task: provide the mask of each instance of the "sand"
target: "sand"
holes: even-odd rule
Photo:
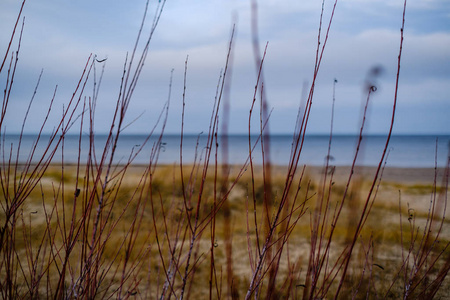
[[[418,184],[429,185],[434,183],[435,179],[438,185],[442,183],[445,169],[443,168],[407,168],[387,167],[379,171],[383,182],[393,182],[404,185],[414,185]],[[365,179],[370,180],[374,178],[377,168],[375,167],[356,167],[354,175],[361,176]],[[341,166],[336,168],[335,177],[347,180],[350,173],[350,166]],[[323,173],[323,167],[308,167],[309,172],[317,178]]]
[[[415,230],[421,235],[429,219],[430,203],[440,203],[435,210],[437,214],[432,228],[433,234],[439,230],[439,237],[443,244],[450,240],[450,209],[445,213],[446,218],[441,224],[444,201],[436,201],[439,197],[439,192],[446,196],[446,189],[438,188],[435,198],[433,193],[435,180],[440,187],[446,170],[429,168],[390,168],[383,169],[381,185],[375,192],[377,196],[367,222],[364,228],[362,243],[366,243],[369,236],[375,239],[375,263],[383,266],[384,270],[375,269],[374,274],[385,274],[390,277],[396,272],[399,265],[402,251],[399,246],[400,219],[404,227],[413,224]],[[245,200],[248,196],[248,189],[241,185],[236,185],[228,197],[232,215],[234,275],[240,278],[249,278],[246,230]],[[331,259],[341,251],[340,244],[348,234],[352,220],[357,221],[361,214],[362,203],[367,199],[367,193],[376,172],[375,167],[356,167],[353,174],[352,183],[356,190],[357,200],[349,200],[351,192],[347,195],[346,205],[338,224],[331,254]],[[308,246],[310,230],[310,213],[301,219],[290,237],[290,245],[289,252],[292,257],[308,257]],[[336,168],[333,175],[336,191],[333,195],[335,203],[342,200],[343,188],[348,180],[351,169],[348,165]],[[146,169],[145,165],[130,165],[123,182],[124,190],[138,183]],[[307,167],[305,171],[306,177],[316,183],[316,190],[311,190],[312,200],[308,203],[310,210],[314,209],[314,197],[317,193],[318,184],[324,173],[323,167]],[[27,203],[25,216],[33,216],[34,226],[45,223],[45,215],[32,213],[43,210],[40,197],[36,203]],[[155,174],[155,180],[178,183],[170,166],[158,165],[159,172]],[[59,182],[61,166],[54,163],[47,171],[42,182],[51,187],[53,182]],[[224,258],[220,256],[224,244],[221,226],[222,220],[220,214],[217,220],[217,238],[219,247],[216,256],[218,266],[225,266]],[[73,193],[76,165],[65,165],[65,190]],[[279,166],[272,166],[272,179],[274,184],[281,182],[283,186],[287,167]],[[209,250],[210,241],[206,235],[199,243]],[[261,166],[255,166],[255,175],[260,185]],[[242,170],[240,166],[232,166],[232,173]],[[187,176],[191,170],[191,166],[185,166],[184,172]],[[128,221],[133,214],[124,214],[124,222]],[[409,238],[409,229],[405,229],[405,243]],[[209,174],[214,174],[214,165],[210,165]],[[383,279],[378,279],[377,285],[383,287]],[[118,202],[117,207],[121,210],[124,202]],[[444,260],[440,259],[437,265],[439,269]],[[287,268],[286,261],[282,261],[281,266]],[[121,223],[117,230],[127,227]],[[247,168],[245,176],[249,175],[251,169]],[[46,211],[51,212],[51,202]],[[303,269],[308,260],[303,259]],[[300,166],[297,175],[303,170]],[[81,172],[81,179],[85,175]],[[329,208],[333,209],[334,204]],[[444,284],[448,284],[448,279]]]

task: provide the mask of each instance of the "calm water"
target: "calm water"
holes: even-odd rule
[[[436,159],[439,167],[445,166],[448,153],[449,135],[433,136],[393,136],[389,145],[390,150],[387,165],[398,167],[434,167]],[[158,162],[166,164],[179,163],[180,155],[180,135],[165,135],[160,144],[156,145],[156,138],[151,138],[134,160],[134,163],[148,163],[152,147],[159,146],[161,151]],[[300,164],[323,165],[327,154],[329,137],[325,135],[311,135],[306,137],[300,159]],[[331,148],[332,164],[337,165],[351,165],[356,147],[357,137],[349,135],[335,135],[332,140]],[[374,166],[378,164],[386,140],[385,136],[372,136],[363,137],[363,145],[358,156],[358,165]],[[292,135],[271,135],[270,152],[272,163],[282,165],[288,164],[291,151]],[[188,163],[193,162],[197,153],[197,159],[202,158],[206,147],[207,135],[185,135],[183,142],[183,162]],[[146,136],[138,135],[123,135],[119,140],[114,162],[126,162],[132,152],[134,153],[144,142]],[[236,164],[244,163],[248,155],[248,137],[244,135],[230,135],[229,140],[229,162]],[[76,162],[78,157],[78,146],[79,136],[67,136],[64,143],[64,162]],[[12,144],[14,159],[17,154],[17,147],[19,140],[17,135],[7,135],[2,137],[1,147],[4,161],[8,159]],[[22,162],[28,158],[36,137],[32,135],[27,135],[23,137],[19,159]],[[100,159],[106,140],[106,136],[98,135],[95,139],[96,157]],[[49,136],[43,136],[36,150],[33,161],[39,158],[48,142]],[[87,136],[82,138],[81,149],[81,161],[86,160],[89,142]],[[261,154],[260,147],[257,147],[253,155],[254,161],[261,163]],[[61,146],[52,161],[61,163],[62,157]],[[220,138],[218,156],[220,162],[222,155],[222,148]],[[258,137],[252,136],[253,141]]]

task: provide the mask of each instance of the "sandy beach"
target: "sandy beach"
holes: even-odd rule
[[[445,200],[446,188],[441,188],[445,172],[443,168],[387,168],[382,171],[380,182],[372,193],[370,204],[371,210],[358,241],[355,258],[354,272],[359,273],[358,264],[359,243],[366,245],[370,239],[373,243],[372,263],[382,266],[383,270],[373,269],[373,276],[381,276],[377,283],[380,290],[386,290],[390,281],[401,265],[402,248],[398,245],[410,243],[410,228],[421,236],[430,219],[434,220],[432,225],[433,235],[439,231],[439,243],[445,244],[450,240],[449,211],[445,211],[445,219],[441,220],[446,207]],[[110,222],[119,222],[105,251],[110,258],[116,249],[116,240],[125,235],[127,229],[137,215],[142,214],[142,227],[137,240],[145,247],[152,245],[150,255],[155,269],[160,268],[159,256],[154,239],[154,225],[160,232],[172,232],[173,228],[178,228],[184,208],[182,197],[179,165],[157,165],[152,180],[152,190],[154,197],[145,208],[136,204],[148,199],[146,182],[143,194],[135,193],[137,186],[142,182],[148,166],[135,164],[127,167],[125,176],[121,178],[123,166],[113,167],[109,177],[110,183],[105,193],[117,202],[104,226],[109,226]],[[215,218],[215,244],[217,248],[214,261],[221,269],[226,267],[225,245],[232,240],[233,273],[243,292],[248,284],[249,273],[247,227],[253,230],[254,214],[246,212],[247,205],[253,206],[251,180],[255,183],[257,219],[262,220],[262,196],[264,192],[261,166],[255,165],[253,180],[249,166],[227,196],[227,212],[223,205]],[[336,231],[328,259],[335,260],[344,249],[345,241],[352,237],[376,172],[376,167],[355,167],[347,195],[343,199],[344,191],[352,169],[348,165],[327,173],[327,184],[332,182],[327,225],[334,217],[338,206],[345,198],[345,204],[335,227]],[[46,228],[46,218],[55,206],[61,215],[62,203],[61,191],[64,190],[67,215],[73,202],[74,190],[77,191],[76,182],[80,180],[79,201],[87,199],[84,181],[86,174],[81,168],[77,179],[77,165],[64,165],[64,176],[61,175],[62,165],[51,164],[40,180],[45,201],[38,188],[26,201],[22,215],[32,217],[33,228]],[[298,207],[305,210],[289,237],[289,254],[293,262],[298,258],[304,271],[306,266],[311,236],[311,222],[321,194],[329,189],[321,185],[325,168],[308,166],[305,170],[301,188],[301,195],[296,199]],[[200,210],[204,213],[210,213],[214,197],[213,191],[219,187],[214,180],[214,165],[210,165],[206,177]],[[285,185],[287,166],[272,166],[271,182],[274,201],[270,210],[276,212],[277,202]],[[199,184],[202,166],[192,173],[196,178],[190,187],[188,182],[193,165],[183,165],[186,190],[192,192],[190,212],[195,212]],[[209,226],[198,241],[198,252],[205,256],[211,249],[210,231]],[[229,183],[233,182],[242,166],[233,165],[230,172]],[[193,292],[194,298],[202,294],[206,287],[198,279],[194,283],[199,293]],[[287,274],[287,260],[284,255],[280,262],[281,276]],[[303,166],[299,166],[290,195],[294,194]],[[199,268],[197,277],[207,279],[209,273]],[[161,207],[165,207],[165,219],[162,223]],[[445,262],[442,258],[435,266],[439,269]],[[429,214],[433,206],[435,214],[433,219]],[[231,218],[224,222],[225,214]],[[149,241],[138,238],[148,236]],[[413,247],[418,248],[419,238]],[[99,204],[94,200],[95,210]],[[116,190],[118,180],[121,187]],[[403,238],[399,233],[403,227]],[[305,274],[299,271],[301,278]],[[53,222],[60,222],[53,217]],[[121,220],[116,219],[121,214]],[[77,218],[82,215],[79,211]]]
[[[379,171],[383,182],[394,182],[400,184],[410,185],[417,184],[433,184],[435,180],[439,186],[443,179],[445,168],[409,168],[387,167]],[[374,167],[367,167],[356,167],[354,175],[361,176],[366,180],[372,180],[378,168]],[[335,175],[338,178],[347,180],[350,173],[350,166],[342,166],[336,168]],[[309,172],[316,178],[319,178],[323,171],[323,167],[308,167]]]
[[[400,199],[405,207],[410,206],[426,215],[430,207],[430,201],[434,196],[435,185],[437,191],[435,196],[439,196],[439,191],[445,190],[444,168],[407,168],[387,167],[380,170],[376,187],[376,201],[379,206],[385,206],[394,211],[396,220],[392,220],[398,223],[398,207]],[[377,167],[366,167],[356,166],[351,181],[351,186],[357,182],[360,195],[360,201],[364,201],[377,170]],[[332,181],[338,186],[344,187],[349,179],[351,166],[339,166],[334,170]],[[324,168],[316,166],[305,166],[305,176],[317,185],[323,180]],[[125,176],[125,182],[136,182],[143,173],[145,169],[145,165],[130,165]],[[287,166],[271,166],[272,181],[281,182],[286,178]],[[158,176],[166,176],[170,173],[178,174],[179,170],[175,171],[167,171],[174,166],[162,165],[156,168],[165,169],[163,175],[156,172],[155,179],[162,179]],[[243,199],[247,196],[244,191],[236,191],[240,188],[236,186],[231,194]],[[254,167],[254,173],[256,178],[261,178],[262,174],[262,168],[259,164]],[[235,174],[241,170],[242,166],[235,165],[231,167],[231,175]],[[250,176],[250,169],[248,166],[242,177]],[[297,177],[302,171],[304,166],[299,166],[297,170]],[[191,166],[185,166],[184,171],[186,175],[190,170]],[[446,210],[446,215],[448,221],[450,217],[450,210]],[[213,173],[213,167],[210,168],[209,174]],[[326,180],[330,180],[329,174]]]

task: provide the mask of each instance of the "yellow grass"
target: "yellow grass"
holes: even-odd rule
[[[116,202],[109,216],[105,215],[101,221],[106,224],[102,239],[105,243],[101,253],[99,269],[106,272],[100,288],[119,285],[126,246],[130,236],[130,224],[142,213],[142,220],[139,233],[135,237],[133,249],[127,256],[131,264],[133,281],[140,280],[138,288],[130,292],[153,298],[160,294],[165,280],[164,270],[170,262],[168,240],[173,244],[180,235],[177,231],[178,226],[187,224],[182,196],[180,171],[178,166],[158,166],[152,176],[152,184],[142,184],[146,169],[142,166],[131,166],[118,188],[118,178],[111,180],[109,193]],[[362,232],[349,272],[347,294],[359,284],[362,291],[369,283],[367,277],[360,279],[362,270],[369,272],[370,267],[377,291],[382,295],[401,266],[400,219],[401,214],[403,229],[404,249],[408,249],[410,238],[410,224],[423,229],[426,223],[430,199],[433,191],[432,180],[422,184],[405,182],[398,176],[381,183],[372,211]],[[42,265],[50,268],[50,277],[41,279],[47,284],[55,285],[58,279],[57,270],[62,261],[50,262],[52,257],[51,251],[56,251],[60,260],[64,255],[64,232],[68,232],[73,208],[76,174],[76,166],[65,166],[63,178],[61,174],[61,166],[52,165],[41,179],[40,184],[27,199],[21,209],[18,221],[20,230],[16,230],[15,246],[18,256],[26,256],[25,239],[29,239],[30,251],[37,252],[38,248],[45,249],[39,260]],[[249,220],[252,246],[256,244],[252,205],[251,177],[247,169],[227,197],[230,212],[234,293],[243,296],[246,292],[252,274],[247,243],[247,220]],[[308,168],[302,182],[302,187],[311,186],[308,192],[305,187],[298,201],[306,201],[305,213],[289,237],[289,241],[280,261],[277,284],[280,288],[289,276],[294,276],[293,282],[298,286],[292,290],[291,296],[301,295],[308,261],[311,233],[311,220],[316,204],[321,175],[321,168]],[[366,168],[358,174],[335,229],[330,254],[330,263],[337,258],[352,237],[354,227],[367,193],[371,170]],[[209,293],[211,243],[211,226],[207,225],[195,246],[195,260],[191,267],[193,276],[190,296],[195,299]],[[215,219],[214,261],[218,286],[224,289],[218,292],[226,296],[226,243],[223,210],[219,210]],[[202,216],[208,216],[214,204],[214,174],[211,170],[206,179],[203,201],[199,209]],[[333,210],[342,197],[347,168],[337,169],[331,196],[330,209]],[[271,212],[275,209],[285,181],[284,167],[275,167],[272,177],[272,187],[274,202]],[[68,278],[76,279],[81,271],[79,260],[85,245],[76,242],[70,258],[71,274]],[[254,180],[256,189],[257,217],[261,222],[263,183],[258,168]],[[433,250],[436,255],[450,239],[449,222],[446,218],[440,238],[440,245]],[[372,266],[365,265],[366,259],[364,254],[372,242]],[[176,252],[182,251],[181,259],[185,258],[188,248],[187,242],[177,245]],[[82,216],[84,207],[78,203],[75,212],[75,223]],[[25,289],[28,267],[22,260],[24,271],[20,284]],[[141,193],[149,199],[145,208],[139,203],[137,194]],[[229,185],[236,178],[239,167],[233,167]],[[185,184],[189,181],[190,166],[183,166],[186,171],[184,178]],[[156,242],[158,236],[165,265],[163,266]],[[195,196],[201,180],[197,178],[192,190]],[[83,187],[86,183],[81,175],[77,186]],[[85,196],[86,190],[81,187],[79,202]],[[73,282],[66,280],[66,286],[73,286]],[[401,288],[397,287],[391,293],[399,292]],[[63,203],[64,201],[65,223],[63,219]],[[444,287],[442,295],[449,295]],[[251,211],[247,214],[246,201]],[[90,219],[92,223],[95,216],[93,212]],[[399,199],[402,210],[399,214]],[[90,227],[88,236],[93,233]],[[153,222],[155,216],[156,230]],[[150,204],[153,200],[153,211]]]

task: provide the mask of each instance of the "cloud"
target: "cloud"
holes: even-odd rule
[[[144,116],[129,129],[138,131],[149,126],[159,113],[167,99],[170,73],[173,67],[172,104],[168,129],[178,132],[183,88],[184,62],[189,54],[186,97],[190,123],[187,127],[195,133],[205,129],[208,123],[220,73],[225,64],[232,24],[236,21],[237,27],[234,43],[230,100],[234,131],[247,131],[248,114],[256,81],[256,68],[252,44],[250,1],[178,1],[167,2],[150,47],[150,51],[130,108],[130,121],[145,111]],[[145,3],[111,3],[105,0],[98,1],[56,2],[44,1],[27,3],[24,13],[26,20],[14,90],[15,103],[26,103],[33,91],[40,70],[44,67],[44,76],[38,94],[44,103],[51,98],[55,85],[59,84],[57,106],[70,99],[90,52],[106,59],[106,70],[98,105],[102,115],[97,118],[98,130],[108,130],[107,119],[102,117],[112,112],[111,104],[117,99],[126,53],[132,51],[140,24]],[[357,127],[362,91],[367,73],[373,66],[382,65],[384,74],[378,79],[379,89],[374,98],[374,116],[378,110],[389,110],[394,90],[403,1],[341,0],[338,4],[317,81],[311,127],[318,132],[329,132],[327,121],[329,117],[333,79],[338,78],[337,94],[338,112],[344,115],[336,117],[336,129],[352,131]],[[264,83],[270,105],[274,108],[271,127],[275,131],[292,130],[293,126],[285,127],[287,120],[294,125],[304,83],[311,83],[314,69],[321,1],[282,1],[266,0],[258,2],[258,17],[260,48],[269,42],[264,68]],[[399,95],[399,113],[418,111],[421,104],[426,105],[430,119],[434,108],[439,119],[449,95],[450,41],[448,2],[410,0],[408,3]],[[11,29],[19,6],[18,2],[7,0],[0,3],[0,26]],[[420,130],[440,131],[445,121],[430,120],[420,125]],[[326,1],[323,21],[322,46],[333,3]],[[142,40],[148,36],[156,7],[153,1],[151,5]],[[0,34],[0,51],[4,51],[9,31],[4,29]],[[409,125],[397,125],[405,131],[417,132],[417,127],[402,117]],[[20,128],[20,122],[9,120],[8,127]],[[92,77],[86,92],[87,97],[92,94]]]

